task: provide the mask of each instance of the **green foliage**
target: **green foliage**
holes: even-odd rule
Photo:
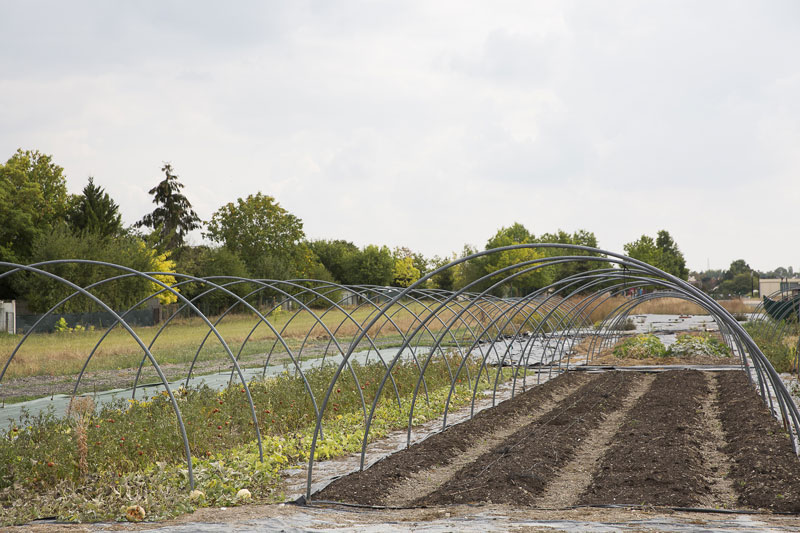
[[[654,357],[667,357],[668,351],[661,341],[655,335],[649,334],[641,334],[626,339],[613,348],[614,355],[621,358],[644,359]]]
[[[47,515],[69,520],[93,521],[121,519],[121,509],[134,502],[144,506],[150,518],[162,518],[190,511],[197,506],[235,505],[238,490],[248,488],[256,501],[279,501],[280,469],[308,459],[315,418],[301,378],[286,373],[276,378],[249,383],[262,431],[264,462],[259,462],[250,414],[241,385],[234,385],[220,392],[205,387],[176,391],[193,455],[193,466],[197,487],[206,496],[198,500],[190,500],[182,446],[170,402],[163,393],[140,401],[121,401],[86,413],[86,422],[81,430],[73,419],[56,418],[51,411],[34,416],[26,415],[0,436],[0,503],[4,510],[2,524],[18,523]],[[361,380],[358,386],[347,372],[339,376],[325,418],[324,435],[318,440],[317,459],[327,459],[360,450],[364,424],[359,392],[373,399],[384,372],[383,364],[375,363],[355,368]],[[381,438],[393,429],[404,427],[409,417],[410,397],[418,376],[415,364],[403,362],[392,371],[403,402],[400,408],[390,386],[385,390],[379,401],[369,439]],[[429,396],[418,398],[413,423],[418,424],[441,415],[451,382],[445,361],[435,358],[426,373]],[[475,383],[466,379],[457,376],[451,408],[468,404]],[[312,389],[320,394],[331,380],[334,366],[327,366],[307,373]],[[87,471],[80,471],[80,434],[87,441]],[[494,382],[484,374],[476,389],[483,391]],[[474,377],[478,366],[470,364],[469,371]]]
[[[334,281],[333,276],[325,267],[309,245],[305,242],[301,242],[294,248],[293,259],[294,268],[293,277],[300,279],[304,279],[328,281]]]
[[[431,279],[432,285],[436,288],[450,291],[454,289],[455,284],[456,274],[458,267],[451,267],[435,275]],[[446,265],[455,260],[455,257],[451,258],[435,256],[434,257],[431,262],[433,270],[438,269]]]
[[[393,273],[393,285],[399,287],[408,287],[420,278],[420,272],[414,265],[413,257],[397,257],[395,261]]]
[[[144,226],[156,230],[159,234],[159,245],[161,249],[172,250],[182,245],[188,232],[201,227],[201,221],[193,209],[188,199],[180,192],[184,186],[178,180],[178,176],[174,173],[170,163],[165,163],[161,170],[165,173],[165,178],[153,188],[149,190],[149,194],[153,196],[153,201],[157,206],[152,213],[145,215],[135,226],[140,227]]]
[[[793,334],[797,335],[797,324],[787,324],[783,322],[776,325],[771,321],[766,322],[760,321],[752,321],[744,324],[745,329],[770,362],[777,372],[793,372],[797,358],[795,341],[792,342]],[[776,331],[785,331],[790,335],[777,335]]]
[[[594,233],[586,230],[577,230],[572,234],[559,230],[554,234],[545,233],[537,240],[543,243],[556,243],[577,245],[595,248],[599,245]],[[607,261],[572,261],[555,265],[547,268],[552,272],[551,277],[554,282],[581,273],[603,268],[607,268],[611,265]],[[556,257],[565,255],[576,256],[599,256],[599,254],[580,250],[552,248],[545,251],[546,255]]]
[[[355,278],[354,283],[359,284],[385,286],[390,286],[394,278],[394,259],[388,247],[384,246],[368,245],[362,249],[360,253],[356,256],[353,266],[353,274]]]
[[[94,184],[93,177],[88,177],[88,183],[84,188],[81,195],[74,198],[68,214],[68,221],[74,232],[89,232],[108,237],[122,234],[123,230],[121,217],[118,206],[103,188]]]
[[[235,253],[224,247],[196,246],[198,247],[183,247],[177,251],[175,258],[179,271],[195,277],[202,278],[220,276],[249,278],[249,273],[245,264]],[[210,291],[211,287],[207,284],[194,282],[181,285],[180,291],[188,298],[206,315],[212,315],[219,314],[235,302],[235,298],[219,290]],[[225,288],[229,291],[239,296],[243,296],[256,288],[252,283],[235,283]],[[230,279],[211,279],[210,281],[221,285],[234,281]],[[195,300],[201,293],[205,295]]]
[[[722,280],[715,290],[715,293],[726,295],[739,295],[737,296],[751,295],[754,289],[758,289],[759,283],[757,275],[743,259],[739,259],[732,262],[728,270],[722,274]]]
[[[688,270],[685,265],[685,258],[672,238],[665,229],[658,232],[655,242],[650,236],[642,235],[638,240],[624,245],[624,249],[629,257],[642,261],[684,280],[688,279]]]
[[[38,236],[33,242],[30,260],[36,262],[67,258],[74,259],[89,259],[119,264],[144,272],[158,270],[157,257],[138,238],[131,236],[120,236],[116,238],[107,238],[94,233],[75,234],[63,227],[55,231]],[[41,275],[22,273],[13,275],[11,281],[17,292],[26,299],[31,310],[35,312],[44,312],[59,301],[75,292],[73,288]],[[154,291],[154,284],[138,277],[129,277],[101,285],[89,291],[114,309],[126,309]],[[45,267],[44,269],[83,287],[106,278],[123,274],[121,270],[102,266],[76,263],[64,263]],[[61,308],[60,312],[83,312],[99,310],[97,306],[86,297],[80,295],[73,298]]]
[[[294,249],[304,237],[302,221],[281,207],[273,197],[260,193],[250,195],[245,199],[239,198],[236,203],[228,203],[217,210],[209,223],[205,236],[215,242],[220,243],[240,257],[246,264],[250,273],[258,278],[281,279],[292,277]]]
[[[676,341],[669,349],[669,355],[676,357],[707,356],[724,358],[731,356],[731,352],[728,346],[716,337],[706,333],[701,335],[679,334]]]
[[[354,268],[356,259],[360,252],[357,246],[351,242],[342,240],[316,240],[308,243],[308,245],[318,258],[322,264],[332,275],[335,281],[342,284],[353,284],[357,283],[354,273]]]
[[[19,149],[4,165],[0,164],[0,261],[25,262],[30,258],[32,245],[36,238],[46,234],[63,225],[69,201],[63,169],[52,162],[52,156],[42,154],[38,151],[24,151]],[[18,298],[19,296],[8,278],[0,280],[0,298]]]
[[[626,339],[615,347],[613,351],[614,355],[621,358],[629,358],[638,359],[671,357],[684,358],[698,356],[705,356],[725,358],[731,355],[730,349],[720,340],[709,334],[696,335],[690,334],[679,334],[676,341],[667,349],[656,335],[648,334],[640,334]]]

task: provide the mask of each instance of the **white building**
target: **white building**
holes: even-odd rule
[[[16,334],[16,303],[14,300],[10,301],[0,301],[0,332]]]
[[[762,296],[768,296],[779,291],[789,293],[800,290],[800,278],[763,278],[759,280],[759,294]]]

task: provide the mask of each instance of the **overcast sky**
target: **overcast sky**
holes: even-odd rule
[[[739,257],[761,271],[800,263],[800,1],[455,2],[204,2],[0,1],[0,160],[5,161],[19,147],[49,153],[66,171],[70,192],[80,192],[90,174],[120,205],[125,223],[133,223],[154,208],[147,191],[161,179],[162,162],[171,162],[199,216],[206,220],[223,204],[259,191],[274,196],[282,206],[303,220],[306,236],[408,247],[428,255],[459,252],[465,243],[481,247],[499,227],[521,222],[536,235],[557,230],[593,230],[602,248],[622,252],[622,244],[666,228],[679,244],[691,269],[724,268]]]

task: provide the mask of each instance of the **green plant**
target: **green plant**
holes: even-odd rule
[[[626,339],[622,342],[615,346],[613,352],[616,357],[625,358],[643,359],[653,357],[663,357],[667,356],[667,349],[659,339],[655,335],[649,334],[641,334]]]
[[[54,331],[59,333],[70,332],[72,331],[64,317],[62,317],[54,324]]]
[[[679,334],[675,343],[671,345],[667,354],[676,357],[689,357],[698,355],[716,357],[729,357],[731,354],[729,347],[715,337],[707,333],[701,335]]]
[[[792,339],[786,335],[777,335],[776,331],[791,332],[795,331],[793,326],[783,323],[778,325],[778,327],[773,327],[772,323],[756,322],[751,321],[743,325],[745,329],[774,367],[777,372],[790,372],[794,369],[796,356],[794,343],[789,343]]]
[[[248,488],[256,501],[280,500],[280,470],[289,465],[308,460],[316,419],[302,379],[287,372],[277,377],[249,384],[261,428],[264,462],[259,461],[253,426],[241,384],[219,391],[203,387],[175,390],[189,439],[197,487],[206,497],[191,500],[181,440],[176,432],[176,419],[166,394],[106,404],[95,410],[89,399],[74,402],[66,419],[56,417],[52,410],[35,415],[26,414],[0,437],[0,505],[4,510],[0,524],[20,523],[40,516],[57,516],[62,519],[86,521],[122,519],[121,509],[133,504],[143,505],[149,518],[156,519],[179,514],[200,506],[237,504],[237,492]],[[321,460],[360,450],[364,429],[360,392],[369,402],[374,398],[386,368],[378,362],[360,366],[353,365],[360,382],[356,383],[348,371],[338,377],[324,420],[324,432],[318,441],[316,457]],[[369,440],[380,438],[408,422],[411,395],[419,376],[416,364],[400,363],[392,371],[400,398],[400,405],[389,382],[379,398]],[[412,423],[419,424],[441,415],[452,383],[447,367],[456,368],[457,359],[434,358],[426,373],[428,396],[420,389]],[[469,403],[474,389],[480,391],[490,387],[496,376],[484,373],[476,384],[477,363],[470,363],[464,375],[455,377],[451,409]],[[335,368],[329,365],[308,372],[306,376],[318,399],[330,382]],[[511,370],[503,368],[501,378],[508,378]]]

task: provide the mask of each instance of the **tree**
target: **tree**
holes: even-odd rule
[[[431,277],[431,282],[435,288],[451,291],[454,290],[457,270],[459,266],[451,267]],[[436,270],[450,263],[456,259],[455,255],[451,258],[442,258],[435,255],[431,261],[432,270]]]
[[[69,200],[63,168],[53,163],[51,156],[42,154],[38,151],[23,151],[19,149],[4,165],[0,165],[0,260],[15,262],[23,262],[30,257],[32,243],[37,236],[51,231],[64,223]]]
[[[153,201],[157,206],[152,213],[147,214],[134,225],[138,227],[147,226],[157,231],[160,236],[160,247],[171,250],[182,245],[188,232],[201,227],[201,220],[194,211],[188,199],[180,192],[185,186],[178,181],[178,176],[174,173],[170,163],[165,163],[161,170],[165,173],[165,178],[147,193],[153,196]]]
[[[360,253],[359,248],[351,242],[343,240],[316,240],[308,243],[308,245],[318,258],[322,264],[332,275],[335,281],[342,284],[353,284],[357,283],[354,273],[355,263],[356,259]]]
[[[408,287],[419,279],[420,279],[420,271],[414,266],[413,257],[396,257],[395,260],[393,272],[393,285],[399,287]]]
[[[597,240],[593,232],[585,230],[578,230],[571,234],[559,229],[555,234],[544,233],[538,240],[539,242],[550,243],[569,244],[597,248]],[[552,280],[555,281],[596,269],[607,268],[610,264],[605,261],[572,261],[558,264],[548,267],[552,272]],[[547,256],[555,257],[565,255],[576,256],[600,256],[601,254],[581,250],[562,248],[549,248],[545,250]],[[590,284],[592,279],[585,282]]]
[[[665,230],[662,230],[657,233],[656,246],[661,253],[660,257],[662,264],[662,269],[684,280],[688,279],[688,270],[686,267],[685,259],[683,255],[669,233]]]
[[[742,274],[749,274],[753,271],[749,266],[744,259],[733,260],[728,270],[723,274],[723,279],[728,280],[732,280],[736,276]]]
[[[744,259],[733,260],[728,270],[722,274],[722,281],[717,288],[717,292],[721,294],[729,294],[741,296],[746,295],[751,295],[753,290],[758,288],[758,277]]]
[[[541,249],[527,248],[508,250],[487,255],[474,262],[478,268],[482,267],[481,275],[497,271],[516,264],[545,258],[545,254]],[[527,294],[544,286],[552,281],[552,269],[546,268],[539,268],[522,275],[514,277],[511,281],[494,291],[501,294],[510,293],[514,296]],[[513,245],[532,243],[536,241],[534,234],[530,232],[521,223],[514,223],[511,227],[501,227],[495,235],[487,241],[486,250]],[[499,278],[493,278],[479,285],[481,289],[497,282]],[[504,273],[504,278],[517,273],[522,269],[513,269]],[[526,269],[535,266],[530,264],[522,268]]]
[[[246,278],[250,277],[245,264],[238,255],[224,247],[194,246],[180,248],[175,257],[181,272],[197,277],[228,276]],[[206,284],[193,282],[181,286],[181,291],[187,298],[192,299],[204,293],[195,303],[205,314],[218,314],[235,302],[235,298],[220,290],[209,291],[213,288]],[[242,296],[253,290],[255,286],[249,283],[235,283],[225,288],[237,295]],[[221,279],[212,279],[211,282],[222,285],[235,280]]]
[[[643,235],[637,240],[624,245],[624,249],[628,256],[647,263],[684,280],[688,278],[688,270],[685,265],[685,260],[677,245],[667,231],[660,230],[655,241],[649,236]]]
[[[302,221],[281,207],[274,198],[259,192],[255,195],[250,195],[245,199],[239,198],[236,203],[228,203],[217,210],[212,216],[205,236],[215,242],[220,243],[243,259],[251,274],[258,278],[284,279],[293,275],[293,253],[295,248],[304,237]]]
[[[59,259],[89,259],[122,265],[143,272],[174,272],[174,263],[169,260],[168,254],[160,254],[147,246],[137,237],[125,235],[110,239],[95,233],[74,233],[63,225],[52,232],[39,235],[32,245],[31,262],[40,262]],[[39,274],[14,274],[12,282],[20,295],[27,300],[31,310],[42,312],[74,292],[72,288]],[[131,276],[98,286],[90,291],[115,310],[124,310],[151,294],[161,291],[162,287],[156,283],[136,276]],[[64,263],[46,266],[46,270],[84,287],[101,280],[125,273],[119,269],[91,264]],[[83,296],[75,296],[63,307],[62,312],[84,312],[99,310],[95,303]],[[161,293],[158,298],[161,303],[172,303],[178,299],[173,293]],[[155,276],[168,285],[175,283],[174,276]]]
[[[90,232],[105,236],[116,236],[123,232],[122,221],[118,206],[103,188],[94,184],[93,177],[88,177],[88,183],[84,188],[81,195],[75,197],[67,217],[70,225],[75,232]]]
[[[391,284],[394,278],[394,259],[388,247],[385,246],[367,245],[356,258],[354,266],[354,272],[356,276],[356,284],[387,286]]]

